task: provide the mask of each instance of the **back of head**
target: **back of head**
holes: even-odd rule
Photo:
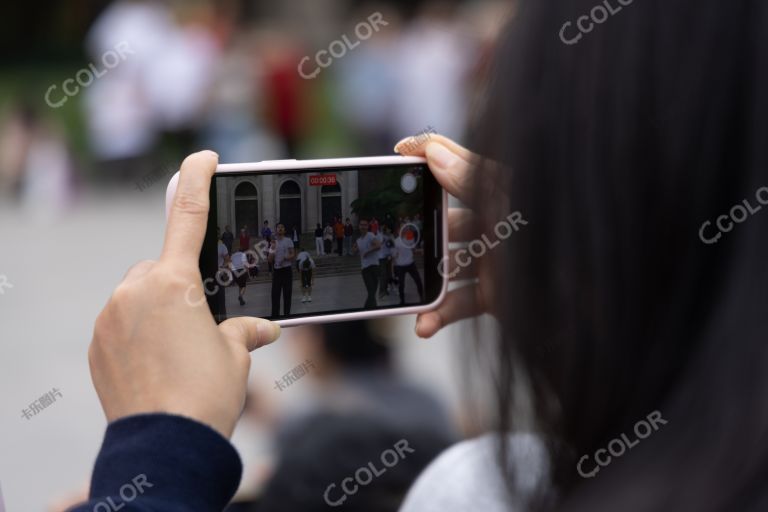
[[[382,422],[380,417],[368,417],[363,414],[348,415],[331,413],[320,413],[302,423],[302,428],[293,430],[282,442],[280,461],[255,510],[259,512],[305,512],[333,510],[344,512],[395,512],[413,482],[426,465],[449,444],[445,437],[428,430],[404,429]]]
[[[371,323],[364,321],[352,321],[348,322],[325,324],[321,325],[324,350],[331,359],[343,368],[368,367],[375,366],[388,367],[391,359],[391,350],[388,343],[374,334]]]
[[[768,490],[763,481],[768,467],[768,342],[768,206],[768,134],[768,3],[756,0],[728,4],[713,0],[611,2],[613,9],[596,9],[596,1],[519,0],[515,19],[500,41],[493,78],[472,149],[497,162],[480,164],[477,194],[488,194],[483,182],[493,182],[499,200],[484,199],[477,233],[487,233],[511,211],[519,211],[528,224],[482,262],[493,270],[495,303],[502,328],[501,361],[500,428],[508,429],[516,365],[523,368],[532,386],[537,427],[550,446],[554,480],[562,510],[766,510]],[[578,474],[577,463],[624,434],[655,410],[669,423],[588,480]]]

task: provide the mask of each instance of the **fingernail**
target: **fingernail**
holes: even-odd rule
[[[437,143],[429,143],[426,148],[426,155],[428,160],[432,163],[443,169],[450,168],[458,157],[441,144]]]
[[[396,144],[394,147],[394,152],[397,153],[401,153],[402,145],[403,145],[408,141],[409,141],[413,138],[409,136],[402,139],[398,142]]]
[[[281,333],[281,329],[279,325],[275,323],[271,322],[260,322],[257,330],[258,334],[260,343],[269,343],[278,339]]]
[[[207,152],[208,152],[215,156],[216,159],[219,159],[219,154],[214,151],[210,150],[207,150]]]

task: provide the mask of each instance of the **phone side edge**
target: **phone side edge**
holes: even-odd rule
[[[252,172],[259,173],[300,171],[310,169],[336,168],[355,167],[426,164],[426,158],[418,157],[390,155],[384,156],[322,159],[300,160],[277,160],[242,163],[230,163],[218,164],[216,173],[226,173]]]

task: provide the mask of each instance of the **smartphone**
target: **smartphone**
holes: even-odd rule
[[[440,267],[448,253],[447,218],[447,195],[435,180],[423,158],[396,156],[313,160],[281,160],[219,165],[212,180],[207,231],[200,257],[200,270],[208,306],[218,323],[234,316],[255,316],[270,319],[283,326],[353,320],[423,312],[436,308],[447,292],[447,277]],[[168,209],[174,196],[179,173],[170,181],[165,200]]]

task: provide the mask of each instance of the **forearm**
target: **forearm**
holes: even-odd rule
[[[108,426],[102,447],[96,461],[91,483],[90,500],[71,510],[77,512],[121,509],[125,511],[182,512],[208,510],[222,510],[233,496],[239,484],[242,467],[239,457],[230,443],[217,432],[199,422],[179,416],[163,414],[134,415],[117,421]]]

